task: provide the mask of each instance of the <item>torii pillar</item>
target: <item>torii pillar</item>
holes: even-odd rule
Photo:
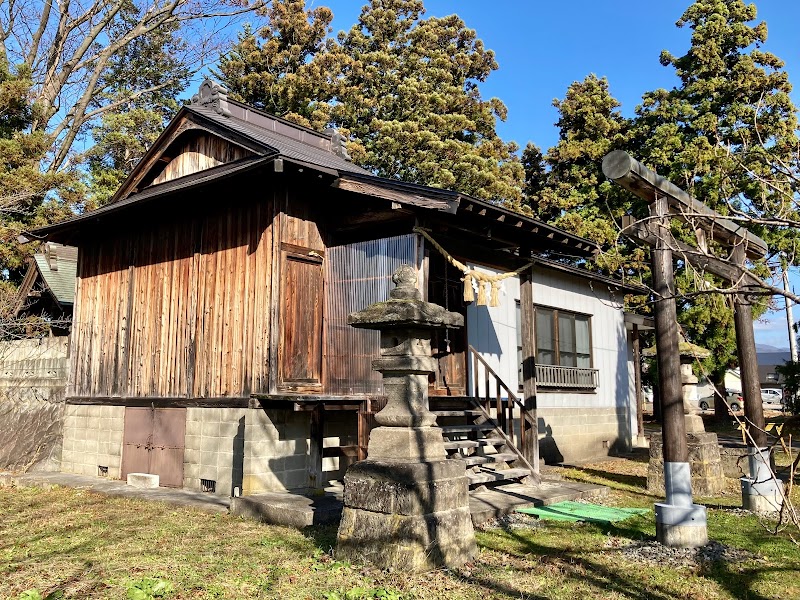
[[[747,440],[749,469],[750,477],[741,477],[742,507],[757,513],[770,513],[780,510],[783,500],[781,485],[772,473],[766,434],[759,378],[753,326],[752,306],[746,294],[739,291],[734,296],[734,321],[745,414],[748,436]],[[734,263],[744,267],[745,259],[744,247],[740,244],[734,247],[732,257]]]
[[[659,385],[662,413],[664,481],[666,497],[665,503],[655,503],[657,540],[666,546],[693,547],[705,545],[708,541],[706,507],[692,503],[691,470],[689,459],[684,414],[676,302],[672,252],[667,242],[669,229],[668,205],[666,197],[657,195],[650,207],[655,224],[666,235],[659,235],[652,253],[652,266],[655,301],[654,308]]]

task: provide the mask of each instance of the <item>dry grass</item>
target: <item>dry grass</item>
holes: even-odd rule
[[[401,597],[426,599],[553,598],[611,599],[632,598],[671,599],[800,598],[800,551],[785,531],[774,536],[759,519],[729,508],[737,502],[735,494],[712,500],[709,512],[709,532],[712,539],[753,553],[754,560],[676,568],[633,561],[622,549],[638,541],[654,538],[653,514],[631,519],[616,526],[541,522],[534,527],[491,528],[477,533],[480,555],[464,568],[419,575],[384,571],[335,561],[331,553],[336,534],[333,528],[298,531],[144,501],[106,497],[84,491],[66,489],[0,488],[0,597],[17,599],[23,591],[35,588],[44,595],[60,589],[67,598],[125,598],[132,585],[152,577],[166,581],[171,589],[166,598],[345,598]],[[608,504],[649,507],[659,499],[646,495],[641,484],[647,464],[633,461],[612,460],[565,472],[576,479],[601,482],[611,487]]]

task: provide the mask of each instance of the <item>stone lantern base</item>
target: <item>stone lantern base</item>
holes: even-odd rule
[[[471,559],[476,551],[470,512],[465,463],[448,459],[416,462],[371,459],[351,465],[345,476],[344,507],[339,529],[336,554],[337,558],[354,562],[369,562],[379,567],[418,572],[444,566],[455,567]]]
[[[699,496],[716,496],[723,492],[725,488],[724,472],[722,466],[718,441],[716,433],[688,433],[687,440],[691,470],[691,479],[692,491]],[[660,495],[665,493],[664,476],[663,441],[661,434],[654,434],[650,441],[650,457],[647,480],[647,491],[652,494]]]

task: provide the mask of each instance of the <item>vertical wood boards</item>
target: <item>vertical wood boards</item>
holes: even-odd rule
[[[267,340],[269,335],[270,277],[272,270],[271,201],[222,207],[204,216],[186,216],[145,229],[116,235],[80,247],[73,344],[74,355],[69,395],[73,397],[143,397],[184,398],[243,397],[253,390],[262,390],[268,379]]]
[[[162,172],[153,180],[152,185],[162,183],[243,158],[252,155],[250,151],[234,145],[218,137],[208,134],[189,133],[182,141],[177,141],[178,147],[174,150],[175,156],[164,168]]]
[[[323,230],[315,220],[313,204],[303,202],[312,189],[274,180],[258,201],[243,195],[204,209],[154,218],[150,224],[110,232],[82,245],[77,288],[73,382],[69,396],[83,398],[198,398],[245,397],[252,393],[286,392],[322,393],[325,382],[326,263],[328,259]],[[397,261],[414,263],[412,237],[375,239],[376,252],[368,254],[369,263],[358,263],[360,286],[372,290],[374,277],[383,291]],[[373,393],[375,389],[354,389],[350,384],[331,393]],[[350,298],[355,310],[363,308],[362,296]],[[368,376],[373,353],[362,361]],[[353,358],[345,351],[341,367],[351,364]],[[451,282],[456,289],[460,284],[454,276]],[[343,315],[336,324],[345,327]],[[347,284],[339,292],[349,294]]]
[[[278,352],[279,378],[278,383],[279,389],[302,391],[321,389],[322,371],[323,264],[321,258],[299,252],[283,250],[282,255],[281,279],[280,334]]]

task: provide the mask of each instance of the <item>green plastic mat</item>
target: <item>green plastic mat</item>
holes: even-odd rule
[[[633,516],[650,512],[647,508],[619,508],[569,501],[538,507],[517,509],[517,512],[533,515],[541,519],[547,519],[565,521],[582,521],[600,523],[613,523],[627,519]]]

